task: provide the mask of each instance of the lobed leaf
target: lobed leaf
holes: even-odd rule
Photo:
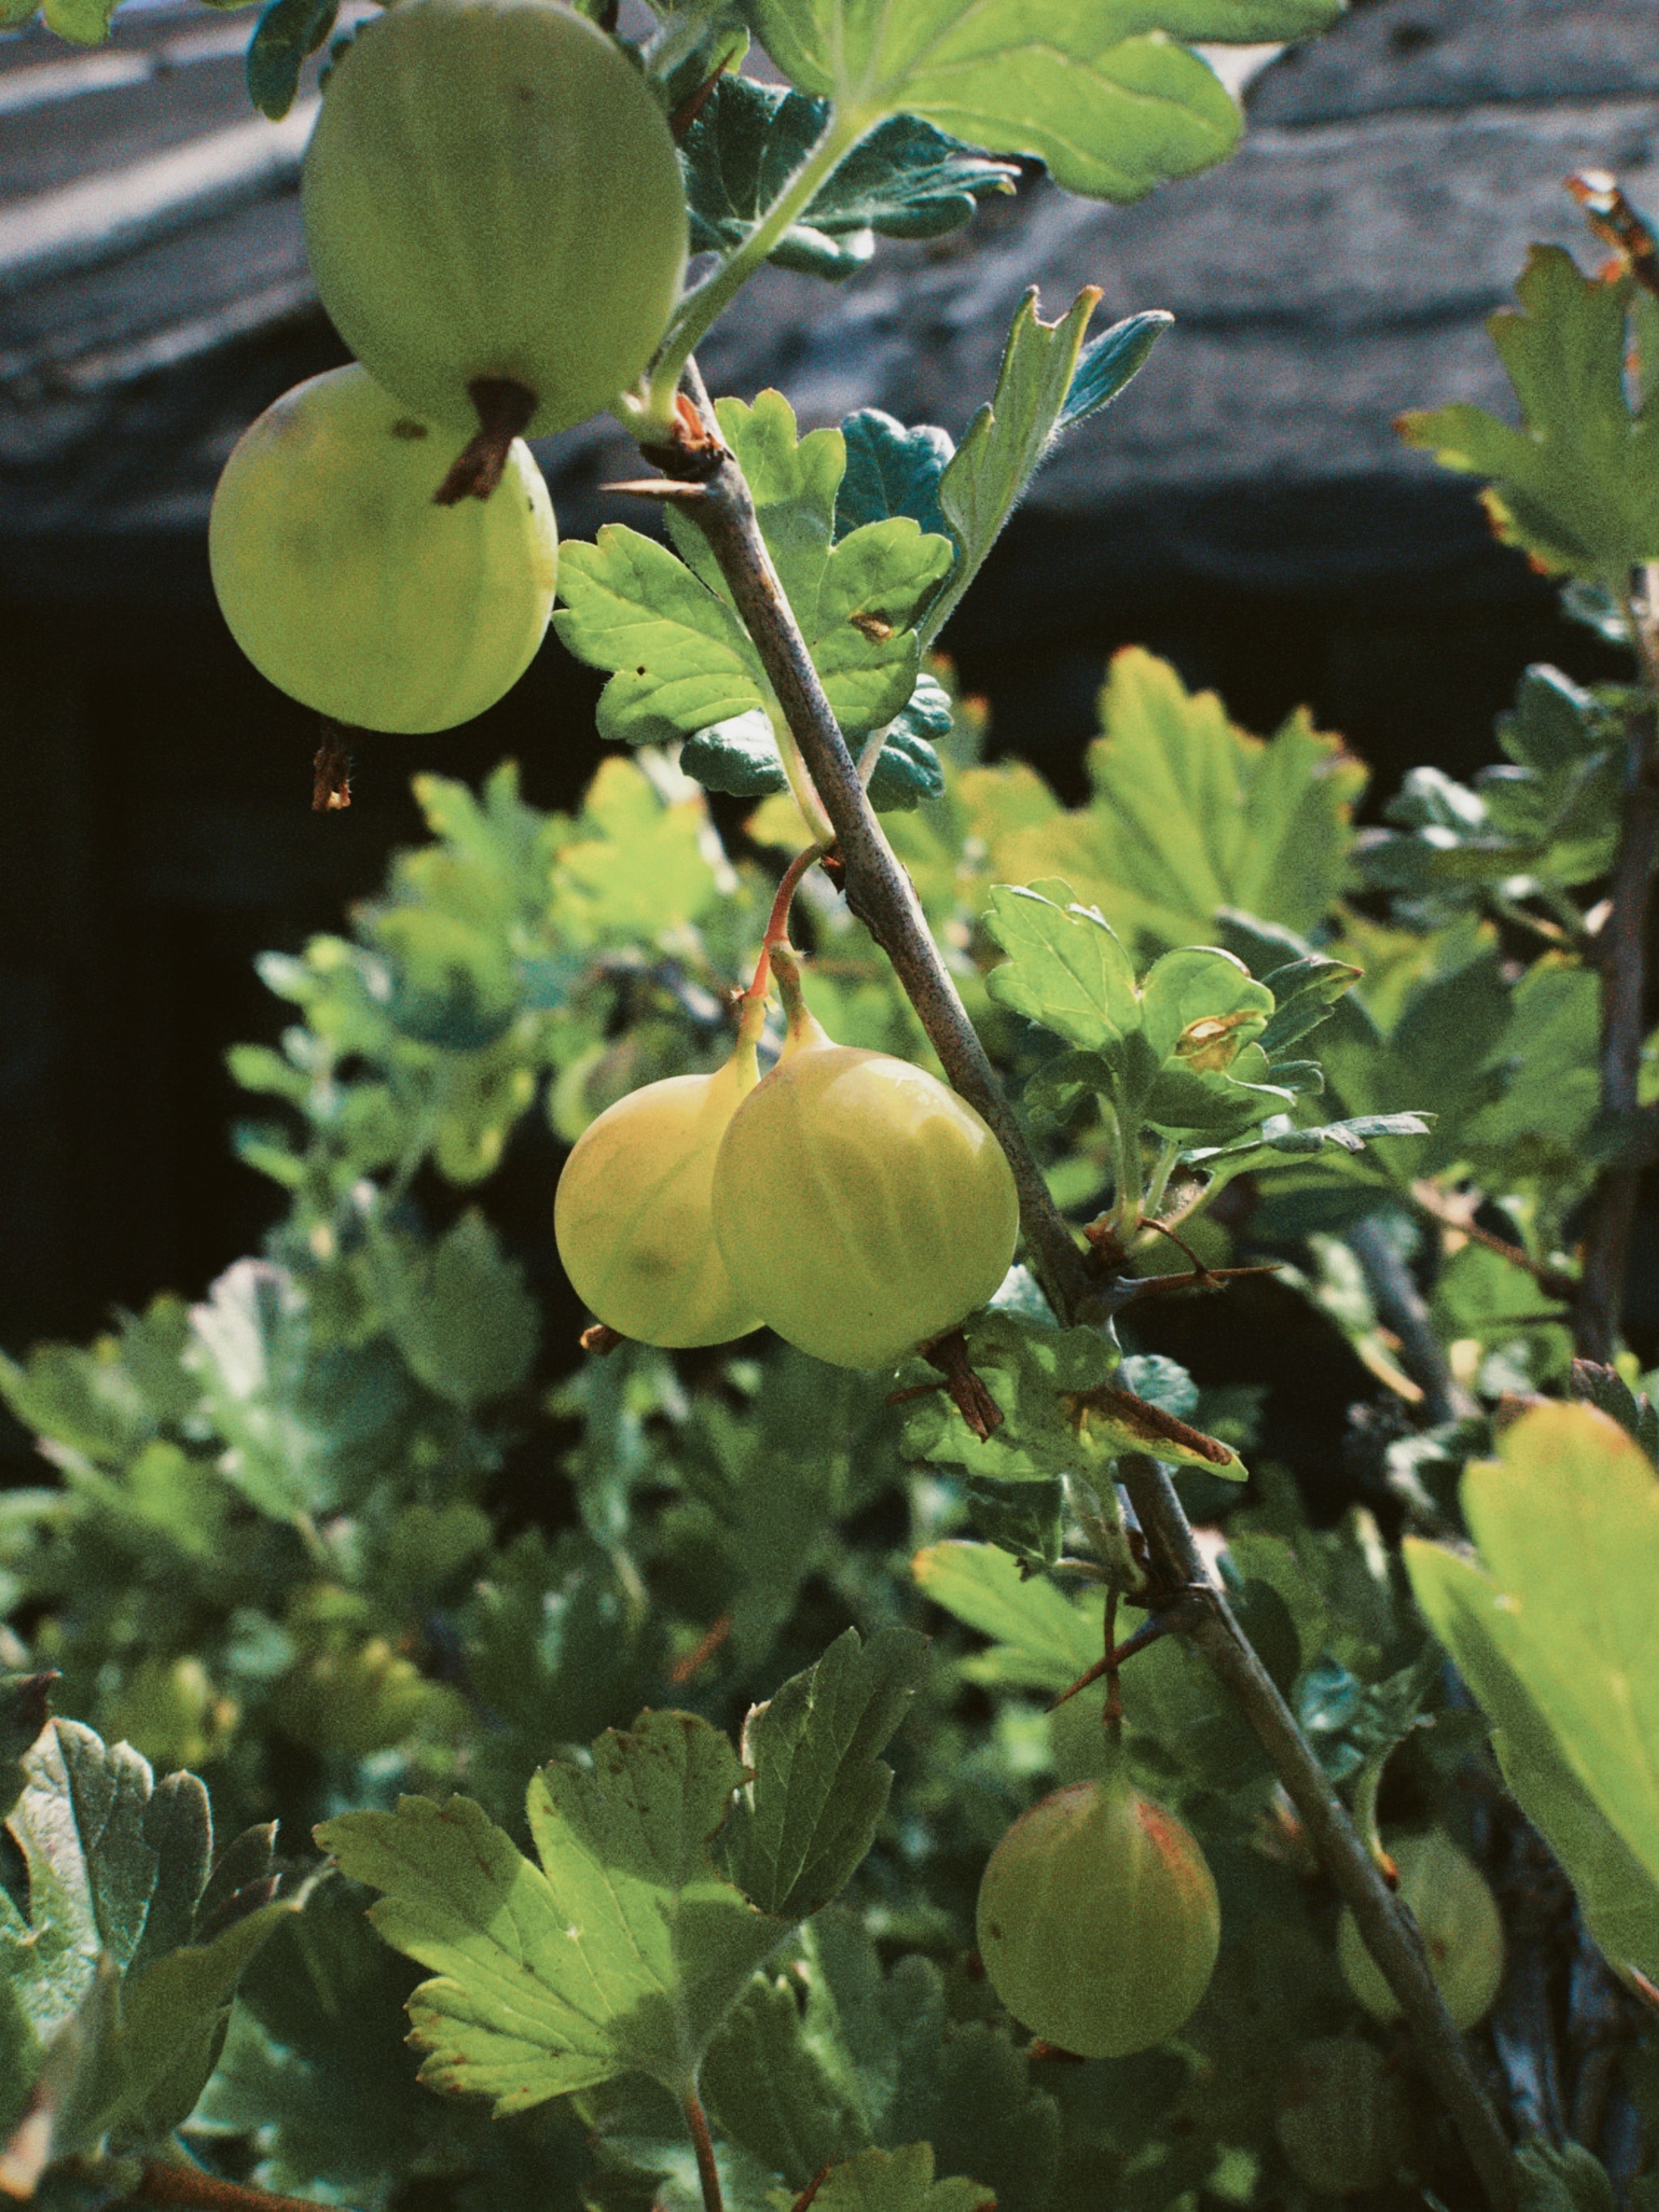
[[[1329,0],[1169,0],[1150,15],[1120,0],[1053,0],[1036,15],[1020,0],[747,0],[747,18],[780,70],[800,90],[828,97],[866,128],[899,111],[924,117],[970,143],[1041,157],[1064,189],[1104,199],[1133,199],[1160,181],[1204,168],[1230,153],[1238,134],[1237,110],[1212,73],[1178,40],[1242,41],[1293,38],[1325,27],[1338,11]]]
[[[914,115],[896,115],[877,127],[837,167],[769,257],[783,267],[839,282],[870,260],[876,235],[930,239],[958,229],[971,219],[980,199],[1013,190],[1018,167],[986,157]],[[728,252],[739,246],[823,133],[828,102],[730,73],[721,76],[684,141],[692,250]]]
[[[1514,428],[1465,403],[1402,416],[1400,428],[1407,443],[1432,451],[1443,465],[1490,479],[1486,503],[1499,538],[1524,550],[1537,567],[1622,591],[1631,569],[1659,556],[1659,412],[1647,398],[1632,405],[1626,380],[1635,279],[1585,277],[1561,247],[1534,246],[1516,289],[1522,308],[1493,315],[1486,325],[1520,403],[1524,427]],[[1638,322],[1644,359],[1638,381],[1653,389],[1654,326],[1644,318]]]
[[[608,1733],[595,1744],[592,1772],[552,1764],[532,1778],[526,1810],[540,1864],[532,1864],[470,1799],[401,1798],[396,1811],[351,1813],[323,1825],[317,1838],[348,1874],[383,1892],[370,1917],[387,1942],[435,1972],[409,2000],[415,2040],[427,2053],[421,2077],[437,2088],[487,2094],[503,2114],[638,2069],[684,2096],[715,2028],[788,1926],[752,1907],[710,1864],[708,1843],[724,1819],[741,1770],[726,1738],[692,1715],[646,1712],[629,1734]]]
[[[811,1668],[792,1678],[765,1703],[751,1708],[744,1724],[740,1753],[750,1775],[738,1800],[725,1853],[726,1866],[745,1894],[763,1911],[791,1922],[816,1912],[842,1888],[870,1850],[890,1790],[893,1771],[878,1757],[907,1712],[926,1662],[927,1640],[912,1631],[888,1627],[861,1645],[856,1630],[848,1629]]]

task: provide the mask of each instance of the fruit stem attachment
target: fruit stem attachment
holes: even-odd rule
[[[434,503],[451,507],[469,497],[485,501],[495,490],[505,471],[514,441],[526,429],[538,406],[537,395],[515,380],[481,376],[470,381],[467,388],[479,417],[479,428],[453,463],[434,496]]]
[[[349,733],[343,726],[324,716],[321,720],[321,739],[313,756],[313,811],[320,813],[343,811],[351,806],[351,755],[346,742]]]
[[[952,1084],[985,1118],[1008,1157],[1018,1189],[1027,1250],[1049,1302],[1064,1324],[1103,1323],[1127,1300],[1115,1284],[1099,1282],[1057,1206],[950,977],[912,886],[878,822],[759,529],[752,496],[736,459],[720,445],[717,421],[695,363],[687,358],[681,403],[701,421],[702,438],[648,454],[671,475],[702,483],[706,495],[685,510],[705,535],[836,831],[848,904],[887,954]],[[1192,1633],[1195,1643],[1236,1698],[1302,1817],[1307,1832],[1413,2027],[1421,2059],[1447,2106],[1496,2212],[1511,2212],[1520,2195],[1520,2171],[1464,2045],[1430,1974],[1414,1923],[1388,1890],[1279,1691],[1207,1573],[1170,1477],[1157,1460],[1132,1454],[1122,1461],[1123,1478],[1156,1571],[1167,1583],[1202,1585],[1204,1602]],[[1150,1419],[1155,1411],[1128,1393],[1115,1393],[1114,1410]]]
[[[804,877],[833,848],[822,842],[807,847],[791,861],[781,881],[770,912],[763,945],[746,999],[764,1001],[769,987],[774,948],[789,943],[789,919],[794,894]]]

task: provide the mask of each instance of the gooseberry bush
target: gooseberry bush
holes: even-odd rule
[[[1364,766],[1301,713],[1263,742],[1138,649],[1107,672],[1087,803],[1070,809],[987,738],[938,641],[1038,465],[1144,368],[1168,319],[1155,307],[1093,336],[1094,292],[1049,322],[1028,298],[963,441],[869,410],[802,435],[785,396],[709,399],[694,349],[768,258],[834,282],[892,238],[943,235],[1039,161],[1060,191],[1122,200],[1224,157],[1238,114],[1195,45],[1312,36],[1329,0],[660,1],[642,39],[562,0],[402,0],[333,47],[302,200],[319,290],[360,362],[281,398],[236,447],[214,503],[210,554],[225,620],[258,667],[327,721],[319,801],[342,803],[343,750],[465,720],[517,680],[547,627],[603,674],[604,763],[575,817],[539,813],[504,766],[478,791],[420,780],[430,833],[341,935],[262,965],[292,1024],[231,1065],[267,1115],[235,1136],[285,1208],[268,1242],[191,1304],[165,1294],[88,1348],[46,1345],[0,1367],[0,1388],[52,1472],[3,1500],[0,2189],[53,2205],[592,2207],[594,2212],[1020,2212],[1378,2203],[1655,2208],[1659,1918],[1659,1414],[1621,1323],[1628,1246],[1659,1085],[1644,1020],[1659,623],[1659,319],[1652,236],[1608,177],[1576,182],[1608,264],[1537,252],[1494,327],[1520,422],[1451,405],[1402,428],[1482,484],[1492,520],[1629,664],[1596,689],[1529,668],[1474,786],[1426,766],[1361,830]],[[1263,1273],[1358,1376],[1345,1482],[1292,1472],[1265,1387],[1198,1378],[1156,1346],[1166,1299],[1202,1298],[1214,1341]],[[611,410],[639,441],[647,519],[562,547],[526,434]],[[335,22],[330,0],[271,0],[248,53],[255,103],[280,114]],[[578,1350],[544,1330],[549,1236],[591,1322]],[[523,1217],[549,1126],[569,1153]]]

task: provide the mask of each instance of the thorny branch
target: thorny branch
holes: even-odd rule
[[[726,448],[696,363],[688,363],[674,442],[645,450],[672,481],[700,487],[700,495],[679,502],[702,530],[753,641],[837,837],[848,904],[890,957],[952,1083],[987,1120],[1007,1153],[1018,1192],[1025,1239],[1034,1267],[1056,1312],[1069,1323],[1103,1322],[1124,1299],[1115,1285],[1101,1284],[1056,1206],[940,957],[913,888],[880,829],[763,541],[743,471]],[[1496,2212],[1510,2212],[1518,2194],[1518,2172],[1501,2126],[1431,1975],[1414,1920],[1386,1886],[1285,1702],[1205,1567],[1170,1478],[1156,1460],[1133,1456],[1122,1463],[1125,1484],[1157,1570],[1170,1584],[1194,1589],[1202,1601],[1189,1633],[1235,1697],[1302,1818],[1308,1835],[1413,2026],[1421,2060],[1443,2100]]]

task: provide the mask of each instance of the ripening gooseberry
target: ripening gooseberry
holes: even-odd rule
[[[1178,1820],[1138,1792],[1121,1774],[1106,1780],[1078,1783],[1047,1796],[1017,1820],[992,1852],[979,1893],[977,1942],[989,1979],[1007,2009],[1042,2039],[1083,2057],[1120,2057],[1150,2047],[1176,2032],[1195,2008],[1209,1984],[1219,1945],[1219,1907],[1211,1869],[1194,1837]]]
[[[1504,1944],[1501,1918],[1491,1890],[1474,1863],[1440,1831],[1391,1840],[1387,1847],[1399,1873],[1399,1897],[1411,1908],[1421,1932],[1434,1979],[1456,2027],[1466,2031],[1484,2018],[1496,1999],[1504,1968]],[[1345,1909],[1338,1927],[1338,1962],[1354,1996],[1371,2015],[1384,2023],[1400,2018],[1402,2008],[1366,1948],[1351,1913]]]
[[[544,435],[588,418],[635,382],[662,336],[679,293],[689,238],[681,169],[666,121],[641,76],[597,26],[553,0],[402,0],[359,32],[330,75],[302,173],[302,212],[311,264],[322,301],[347,345],[404,404],[433,421],[470,432],[479,419],[470,386],[477,379],[509,380],[534,397],[529,433]]]
[[[562,1264],[580,1297],[599,1319],[626,1337],[666,1348],[726,1342],[760,1326],[759,1316],[732,1284],[713,1234],[710,1196],[716,1155],[732,1115],[757,1080],[754,1046],[745,1042],[714,1073],[670,1078],[643,1086],[613,1103],[583,1132],[564,1165],[556,1198],[556,1239]]]
[[[222,471],[210,510],[209,546],[213,583],[223,617],[242,650],[268,679],[311,708],[349,726],[410,734],[442,730],[477,715],[505,694],[529,665],[546,631],[556,578],[557,535],[545,482],[526,445],[515,441],[502,479],[489,499],[440,507],[432,495],[465,441],[416,421],[355,364],[312,378],[279,398],[242,435]]]
[[[994,1294],[1012,1259],[1018,1224],[1018,1200],[1006,1155],[975,1109],[927,1072],[885,1054],[834,1045],[810,1017],[792,1030],[783,1055],[734,1116],[714,1167],[714,1227],[731,1278],[748,1304],[787,1341],[829,1363],[860,1370],[884,1367],[954,1327]]]
[[[1299,2045],[1283,2070],[1278,2092],[1275,2130],[1287,2160],[1298,2178],[1322,2195],[1344,2196],[1381,2187],[1404,2161],[1410,2151],[1410,2107],[1401,2080],[1375,2046],[1355,2035],[1316,2039]]]

